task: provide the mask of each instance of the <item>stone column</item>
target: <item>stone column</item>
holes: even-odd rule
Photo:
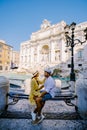
[[[39,64],[40,60],[40,47],[38,45],[37,52],[37,61]]]
[[[25,47],[23,50],[23,65],[25,62]]]
[[[61,46],[61,50],[60,54],[61,58],[61,62],[66,62],[66,55],[65,51],[66,47],[65,48],[65,43],[64,39],[61,39],[60,42]]]
[[[23,65],[23,47],[21,45],[20,52],[20,61],[19,65],[19,69],[20,71]]]
[[[55,45],[53,41],[51,44],[51,63],[54,63],[55,61]]]
[[[31,47],[29,47],[29,66],[31,66]]]
[[[27,49],[27,66],[29,66],[29,60],[30,62],[29,55],[29,46]]]
[[[34,49],[35,48],[31,47],[31,64],[34,63]]]
[[[49,60],[48,58],[49,62],[48,60],[49,64],[51,61],[51,49],[49,49],[49,58],[48,56]]]

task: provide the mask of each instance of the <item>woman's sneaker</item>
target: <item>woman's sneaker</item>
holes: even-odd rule
[[[31,111],[32,120],[35,121],[36,119],[36,113],[32,112]]]
[[[37,125],[42,122],[45,117],[42,113],[41,116],[37,116],[36,120],[32,121],[33,126],[34,125]]]

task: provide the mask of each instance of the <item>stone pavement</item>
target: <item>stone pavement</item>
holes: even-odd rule
[[[31,121],[32,120],[24,119],[0,119],[0,130],[87,130],[87,121],[81,121],[83,120],[79,121],[81,120],[77,121],[73,120],[72,121],[66,120],[44,120],[41,124],[34,126],[32,126]]]
[[[45,116],[48,116],[49,118],[45,117],[47,118],[40,124],[35,126],[34,127],[31,123],[31,118],[27,118],[27,115],[26,118],[12,118],[14,117],[10,118],[0,118],[0,130],[87,130],[87,120],[83,120],[79,118],[80,119],[68,118],[70,119],[65,118],[63,119],[63,114],[68,113],[75,113],[74,107],[68,106],[62,101],[47,101],[44,108],[43,109],[43,113],[47,113],[49,114]],[[29,104],[28,100],[20,100],[18,103],[12,106],[9,106],[7,111],[8,111],[12,113],[19,112],[19,115],[23,113],[30,113],[30,110],[31,108]],[[54,119],[50,118],[50,117],[53,117],[52,116],[53,112],[55,114]],[[57,119],[58,114],[59,112],[60,117],[62,117]],[[51,116],[49,116],[49,115],[51,115]]]

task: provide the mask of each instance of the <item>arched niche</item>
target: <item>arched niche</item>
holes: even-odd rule
[[[46,62],[50,61],[49,60],[49,46],[47,45],[43,45],[41,50],[41,54],[42,56],[41,61]]]

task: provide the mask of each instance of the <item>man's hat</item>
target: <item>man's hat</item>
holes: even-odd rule
[[[50,69],[49,68],[45,68],[47,69],[43,70],[49,74],[51,74],[52,73]]]

